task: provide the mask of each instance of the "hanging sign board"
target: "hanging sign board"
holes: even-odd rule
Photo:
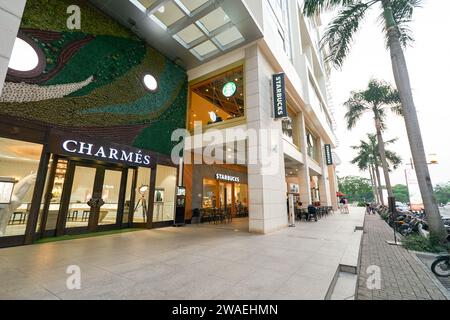
[[[285,73],[280,73],[278,74],[274,74],[272,80],[273,92],[274,114],[274,119],[280,119],[288,117],[287,110],[286,96],[285,77]]]
[[[410,169],[406,169],[405,172],[408,189],[409,193],[410,205],[410,209],[412,210],[416,210],[418,211],[423,209],[424,207],[419,185],[416,174],[415,170]]]
[[[332,149],[330,144],[326,144],[325,147],[325,151],[326,165],[329,166],[333,165],[334,164],[333,159]]]

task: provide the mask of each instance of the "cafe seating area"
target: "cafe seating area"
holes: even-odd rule
[[[297,221],[305,221],[303,222],[317,221],[323,218],[325,218],[329,216],[334,213],[333,207],[329,206],[322,206],[320,207],[316,207],[316,212],[315,214],[311,212],[306,208],[296,209],[295,212],[295,216]]]
[[[248,217],[248,208],[244,207],[240,207],[242,208],[237,209],[235,214],[233,215],[230,208],[205,208],[199,210],[200,218],[201,223],[224,224],[232,223],[234,218],[243,218]]]

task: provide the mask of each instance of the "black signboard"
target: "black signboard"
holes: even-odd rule
[[[273,90],[274,112],[274,118],[277,119],[285,118],[288,116],[287,111],[286,97],[285,78],[285,73],[280,73],[278,74],[274,74],[272,80]]]
[[[326,165],[329,166],[333,165],[334,164],[333,161],[332,149],[330,144],[326,144],[325,147],[325,151]]]
[[[49,143],[50,151],[55,154],[64,155],[89,160],[103,161],[110,163],[115,163],[129,166],[154,168],[156,165],[156,158],[155,154],[149,151],[135,148],[130,146],[122,145],[99,140],[95,138],[58,132],[55,129],[52,133],[49,139]]]
[[[176,202],[175,225],[176,226],[181,226],[185,225],[185,218],[186,198],[186,188],[182,186],[178,186],[177,189]]]

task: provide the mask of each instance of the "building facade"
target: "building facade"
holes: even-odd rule
[[[326,68],[318,45],[320,18],[310,19],[301,15],[302,0],[170,0],[112,0],[106,5],[100,0],[58,0],[45,2],[29,1],[1,1],[0,15],[3,44],[0,56],[0,179],[4,199],[0,199],[0,246],[29,244],[40,238],[131,227],[154,228],[173,225],[176,205],[177,185],[186,187],[185,220],[189,223],[201,222],[196,213],[219,210],[235,217],[249,217],[249,232],[268,233],[287,226],[287,193],[293,193],[305,206],[312,204],[337,207],[335,161],[330,163],[330,153],[337,145]],[[279,120],[274,117],[276,97],[274,75],[284,75],[285,114]],[[184,135],[174,139],[173,133],[184,128]],[[30,56],[17,55],[16,48],[21,50]],[[181,152],[173,153],[182,141]]]
[[[290,0],[276,0],[254,1],[243,1],[262,35],[258,40],[188,70],[190,84],[188,114],[188,128],[193,136],[186,144],[187,157],[191,160],[203,152],[204,159],[213,155],[203,146],[197,147],[195,142],[201,140],[199,134],[207,135],[211,131],[221,131],[222,141],[217,144],[223,147],[223,152],[216,158],[224,164],[205,173],[200,164],[185,165],[184,184],[192,191],[188,200],[187,216],[195,209],[227,208],[234,214],[239,211],[238,205],[248,209],[250,232],[266,233],[288,226],[287,205],[287,194],[292,192],[305,209],[310,204],[337,208],[337,182],[335,169],[340,160],[333,151],[337,145],[328,79],[329,70],[323,61],[323,54],[319,46],[320,16],[310,20],[302,14],[302,1]],[[282,119],[274,119],[274,104],[276,97],[273,90],[274,82],[273,74],[285,74],[287,113]],[[228,177],[239,177],[238,182],[223,181],[220,176],[224,171]],[[227,89],[237,87],[232,96],[227,96]],[[245,146],[245,152],[239,152],[239,145]],[[247,132],[247,136],[235,134],[240,131]],[[326,149],[335,159],[327,158]],[[204,167],[211,166],[205,161]]]

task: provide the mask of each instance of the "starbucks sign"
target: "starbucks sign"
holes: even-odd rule
[[[228,97],[232,97],[236,92],[237,91],[237,87],[235,83],[233,82],[227,82],[223,87],[223,88],[222,92],[224,96],[228,98]]]

